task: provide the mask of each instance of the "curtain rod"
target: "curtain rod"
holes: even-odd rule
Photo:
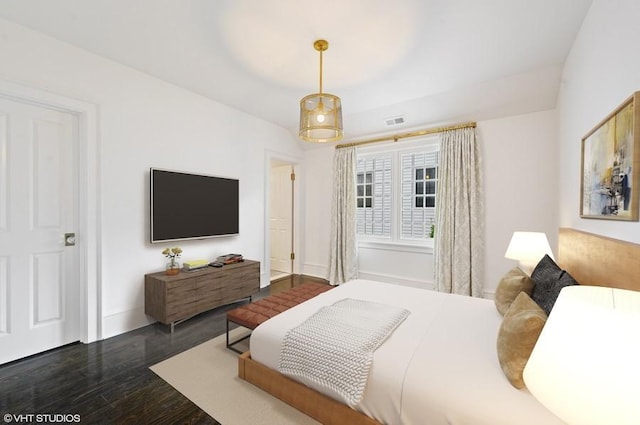
[[[430,128],[411,132],[400,134],[385,136],[371,139],[336,145],[336,149],[351,147],[386,141],[391,141],[396,142],[400,139],[420,136],[444,132],[446,131],[467,128],[476,128],[476,122],[466,122],[468,123],[454,124],[456,125]]]

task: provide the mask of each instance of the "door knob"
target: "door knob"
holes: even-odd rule
[[[64,239],[65,243],[65,246],[75,246],[75,233],[65,233]]]

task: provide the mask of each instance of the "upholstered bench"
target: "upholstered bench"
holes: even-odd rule
[[[330,285],[319,283],[309,282],[274,294],[251,303],[243,305],[227,312],[226,333],[226,343],[228,348],[238,353],[243,353],[232,346],[248,338],[250,334],[234,341],[230,343],[229,336],[229,324],[233,323],[252,330],[262,323],[278,314],[315,296],[332,288]]]

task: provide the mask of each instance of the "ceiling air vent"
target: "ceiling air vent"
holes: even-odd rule
[[[394,126],[402,124],[406,123],[405,122],[404,116],[396,116],[398,117],[394,117],[386,119],[385,118],[385,122],[386,126]]]

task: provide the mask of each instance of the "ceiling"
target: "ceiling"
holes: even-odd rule
[[[324,55],[324,91],[342,97],[345,141],[373,134],[403,131],[421,126],[500,117],[555,108],[563,64],[592,0],[300,0],[0,0],[0,16],[215,100],[285,128],[296,135],[300,98],[318,91],[319,57],[312,44],[318,37],[329,40],[329,49]],[[405,124],[387,128],[385,119],[403,115]]]

